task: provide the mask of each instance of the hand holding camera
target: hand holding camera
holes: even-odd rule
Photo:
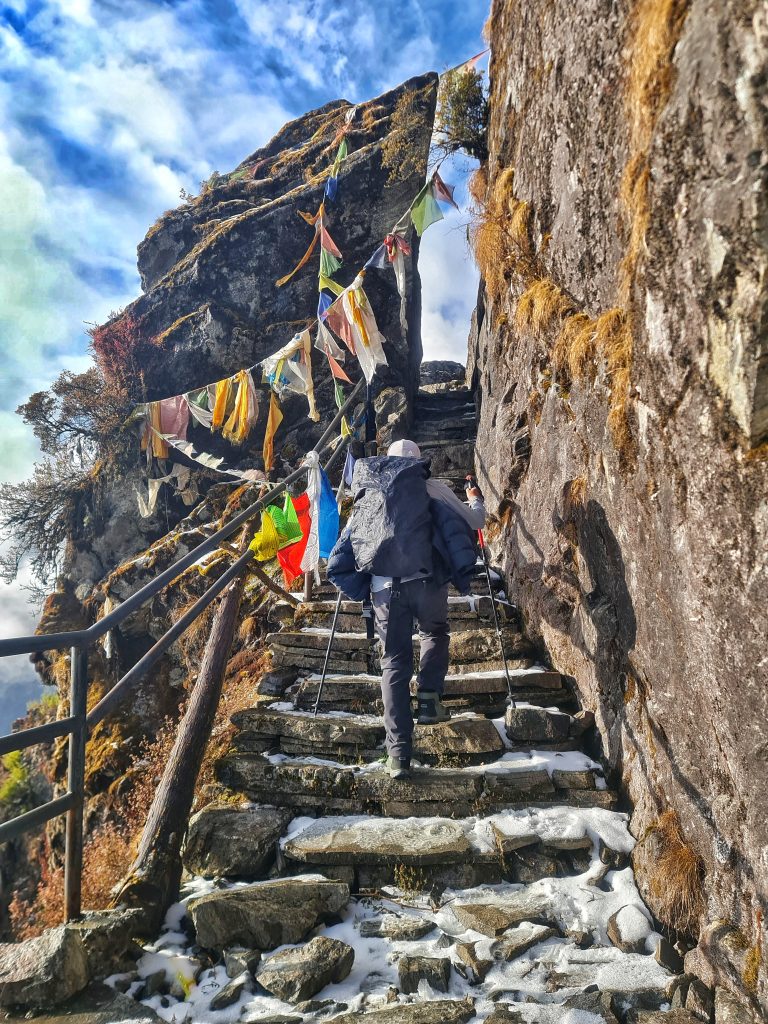
[[[465,478],[464,488],[468,498],[478,498],[483,500],[483,495],[473,474],[467,474]]]

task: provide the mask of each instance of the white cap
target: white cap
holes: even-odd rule
[[[414,441],[404,439],[393,442],[389,447],[387,453],[388,456],[395,456],[415,458],[421,458],[421,453],[419,447]]]

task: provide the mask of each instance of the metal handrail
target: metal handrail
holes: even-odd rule
[[[0,657],[39,652],[71,646],[70,675],[70,717],[0,737],[0,755],[69,735],[68,792],[40,806],[0,824],[0,843],[7,842],[63,813],[67,814],[65,853],[65,914],[67,921],[79,917],[81,910],[85,749],[89,730],[104,719],[170,647],[230,583],[242,573],[255,553],[250,549],[243,553],[87,714],[87,651],[90,646],[158,593],[204,555],[214,550],[243,524],[251,519],[292,483],[308,472],[309,467],[304,464],[231,519],[227,524],[142,587],[106,616],[87,629],[0,640]],[[312,449],[320,458],[335,445],[328,467],[337,459],[345,441],[337,445],[329,440],[343,416],[358,395],[364,383],[361,378]]]

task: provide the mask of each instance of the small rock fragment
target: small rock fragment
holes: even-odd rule
[[[240,949],[236,949],[225,952],[224,962],[227,975],[231,978],[235,978],[245,972],[254,976],[261,960],[261,952],[257,950]]]
[[[674,974],[680,974],[683,970],[684,964],[683,959],[671,943],[662,936],[656,946],[654,954],[656,961],[663,967]]]
[[[222,1010],[232,1005],[238,1001],[246,987],[250,987],[249,977],[241,976],[230,981],[217,992],[210,1001],[209,1007],[213,1011],[217,1011]]]
[[[476,943],[458,943],[455,948],[461,963],[456,965],[456,968],[471,985],[480,984],[484,979],[493,965],[493,961],[479,959],[475,951]]]
[[[714,995],[711,989],[705,985],[698,978],[693,978],[688,987],[684,1005],[686,1009],[702,1020],[709,1022],[714,1017]]]
[[[151,973],[144,978],[144,987],[143,998],[150,998],[167,990],[167,982],[166,973],[163,969]]]
[[[614,946],[627,953],[644,953],[646,948],[646,940],[652,931],[651,926],[644,914],[635,906],[627,905],[615,913],[609,918],[607,926],[607,934]]]
[[[546,940],[560,935],[559,929],[549,926],[524,922],[517,927],[507,930],[492,947],[492,955],[496,961],[512,961],[537,944]]]
[[[340,982],[349,975],[354,961],[354,949],[342,941],[320,936],[300,947],[284,950],[263,961],[257,972],[256,979],[261,986],[276,997],[284,1001],[295,1003],[308,1000],[327,985]]]
[[[380,918],[363,920],[360,924],[360,937],[384,937],[396,941],[416,941],[435,929],[435,923],[427,919],[401,916],[396,914],[388,914]]]
[[[451,968],[451,961],[447,958],[432,958],[406,955],[401,957],[398,964],[399,989],[405,994],[411,994],[417,992],[421,980],[425,980],[434,990],[441,992],[447,992],[449,987]]]

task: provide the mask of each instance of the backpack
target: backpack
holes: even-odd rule
[[[429,475],[428,462],[419,459],[396,456],[378,456],[356,461],[352,483],[355,504],[349,527],[349,536],[357,567],[362,572],[398,578],[432,573],[432,524],[426,482]]]

